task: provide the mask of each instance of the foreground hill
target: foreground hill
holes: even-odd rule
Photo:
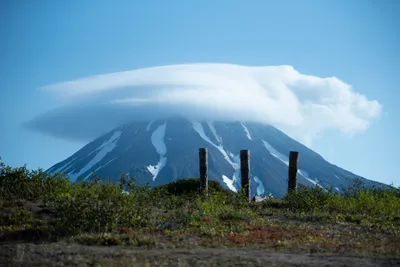
[[[30,171],[25,168],[10,168],[0,162],[0,266],[200,266],[400,266],[400,193],[399,189],[366,188],[357,183],[342,192],[325,192],[318,187],[314,188],[299,186],[298,191],[290,193],[281,199],[269,198],[261,202],[247,202],[243,195],[222,188],[219,182],[211,181],[208,196],[199,193],[200,179],[181,180],[163,186],[151,187],[138,186],[122,180],[118,183],[104,184],[94,181],[72,184],[67,178],[57,175],[53,176],[39,171]]]

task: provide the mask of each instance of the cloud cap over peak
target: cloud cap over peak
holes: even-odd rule
[[[40,88],[43,92],[55,94],[65,101],[60,108],[40,115],[27,123],[28,128],[62,138],[85,140],[93,139],[103,132],[122,123],[146,119],[176,115],[203,120],[234,120],[258,122],[271,124],[279,128],[298,140],[310,145],[313,138],[326,130],[333,129],[346,134],[355,134],[365,131],[373,120],[379,116],[383,108],[376,100],[368,100],[366,96],[354,91],[352,87],[335,77],[324,78],[300,73],[291,66],[246,66],[230,64],[200,63],[162,66],[92,76],[76,80],[57,83]]]

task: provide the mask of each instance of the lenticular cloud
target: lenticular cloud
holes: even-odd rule
[[[274,125],[300,141],[310,144],[313,138],[327,130],[337,130],[346,134],[353,134],[365,131],[373,120],[380,115],[382,107],[378,102],[369,100],[364,96],[354,91],[351,86],[334,77],[324,78],[302,74],[290,66],[246,66],[227,64],[201,64],[169,65],[93,76],[76,80],[57,83],[41,88],[43,92],[56,94],[61,100],[60,107],[39,116],[27,123],[29,128],[63,138],[85,140],[91,139],[115,126],[132,121],[162,118],[166,116],[182,116],[200,120],[234,120],[266,123]]]

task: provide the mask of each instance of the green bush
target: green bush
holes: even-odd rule
[[[50,175],[42,171],[41,169],[29,171],[26,166],[15,168],[11,168],[0,161],[0,198],[4,200],[14,200],[18,199],[37,200],[47,193],[54,193],[67,191],[71,186],[71,184],[65,176],[60,174]]]
[[[298,211],[308,212],[313,211],[313,212],[318,211],[325,210],[328,208],[329,200],[334,197],[333,191],[325,192],[320,188],[318,187],[313,188],[300,184],[299,183],[297,191],[291,192],[285,196],[285,200],[288,201],[289,206],[291,210]]]
[[[200,192],[200,180],[197,178],[192,178],[188,179],[180,179],[171,183],[154,188],[157,191],[162,190],[170,195],[179,196],[185,195],[188,196],[198,195]],[[211,190],[218,192],[223,192],[228,193],[229,191],[223,188],[219,182],[215,181],[208,181],[208,188]]]
[[[153,199],[150,189],[145,187],[132,187],[129,194],[125,193],[119,184],[100,184],[97,181],[85,182],[74,184],[70,190],[62,193],[50,194],[45,198],[45,202],[50,209],[54,210],[57,215],[58,222],[57,227],[71,233],[90,232],[110,232],[121,227],[143,227],[149,224],[148,216],[150,215],[149,210]]]
[[[355,180],[343,193],[333,192],[332,189],[325,191],[318,187],[313,188],[307,187],[303,185],[299,185],[298,190],[288,194],[283,198],[287,203],[287,207],[294,212],[307,213],[317,213],[324,212],[332,214],[344,214],[347,216],[339,216],[339,218],[343,217],[345,221],[360,223],[362,218],[379,224],[386,225],[398,224],[400,216],[400,195],[399,190],[393,187],[387,188],[368,187],[364,185],[359,180]]]

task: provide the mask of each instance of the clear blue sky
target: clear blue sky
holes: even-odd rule
[[[368,178],[400,186],[400,177],[395,166],[400,162],[399,154],[400,110],[399,102],[400,66],[400,1],[317,0],[313,1],[224,0],[180,1],[150,0],[110,1],[96,0],[44,1],[2,0],[0,4],[0,155],[5,163],[14,166],[25,164],[32,168],[41,167],[45,169],[75,152],[84,144],[55,139],[25,130],[20,124],[54,107],[55,103],[37,89],[41,86],[91,75],[128,70],[159,65],[201,62],[233,63],[247,65],[291,65],[302,73],[324,77],[335,76],[352,85],[355,90],[371,99],[379,101],[383,106],[383,114],[367,132],[348,140],[335,133],[330,133],[314,144],[313,148],[331,162]]]

